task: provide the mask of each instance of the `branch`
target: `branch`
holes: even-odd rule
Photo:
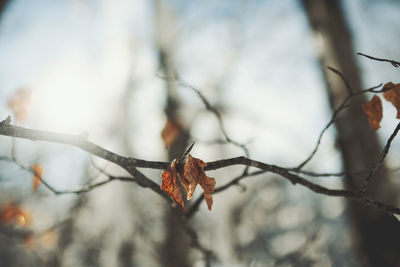
[[[217,109],[210,104],[210,103],[204,95],[198,89],[191,85],[177,78],[176,82],[180,85],[192,90],[192,91],[196,93],[203,103],[206,109],[215,115],[218,121],[219,126],[224,137],[226,142],[234,145],[242,149],[244,153],[247,158],[249,156],[249,152],[246,146],[246,144],[243,144],[232,139],[228,134],[224,126],[223,120],[221,115]]]
[[[347,89],[349,94],[347,96],[339,106],[333,111],[332,116],[328,123],[326,125],[321,131],[316,144],[313,150],[308,157],[295,168],[292,169],[297,170],[301,170],[315,155],[318,150],[321,143],[323,137],[325,133],[337,120],[339,113],[348,107],[348,104],[351,98],[362,94],[370,92],[379,93],[392,88],[388,88],[380,90],[375,90],[383,85],[382,84],[354,93],[353,92],[348,82],[345,77],[340,71],[328,66],[328,69],[338,75],[343,81]]]
[[[218,187],[214,190],[213,194],[216,194],[224,191],[230,187],[234,185],[238,185],[241,180],[248,177],[251,177],[259,175],[264,173],[267,171],[261,170],[250,173],[244,174],[243,174],[233,179],[229,182],[223,185]],[[188,219],[192,218],[194,214],[198,211],[200,205],[204,199],[204,193],[202,193],[190,207],[185,214],[185,217]]]
[[[135,178],[134,181],[142,187],[147,188],[169,201],[171,201],[169,197],[162,191],[159,185],[148,178],[139,171],[138,171],[136,167],[142,167],[160,169],[166,168],[169,164],[164,162],[150,162],[121,156],[86,140],[86,135],[80,135],[64,134],[46,131],[35,130],[9,124],[6,119],[0,123],[0,135],[2,135],[28,139],[35,141],[44,141],[71,145],[79,148],[91,154],[116,164],[126,170]]]
[[[12,136],[22,138],[34,140],[39,140],[72,145],[80,148],[92,154],[114,163],[120,166],[126,170],[135,178],[134,180],[139,186],[151,189],[152,191],[161,196],[171,203],[171,199],[161,190],[159,185],[143,175],[135,167],[142,167],[158,169],[168,168],[169,162],[153,162],[123,157],[107,150],[84,139],[79,135],[70,135],[30,129],[8,124],[3,122],[0,123],[0,135]],[[400,209],[372,199],[360,193],[347,190],[337,189],[331,189],[314,183],[294,173],[289,169],[257,161],[242,156],[238,157],[208,162],[203,170],[214,170],[235,165],[243,165],[247,167],[254,167],[264,171],[274,173],[288,180],[294,185],[298,184],[307,188],[316,193],[331,196],[343,197],[355,200],[365,205],[377,208],[387,213],[400,215]]]
[[[64,190],[57,190],[46,181],[48,180],[42,177],[44,176],[40,174],[28,164],[22,162],[16,159],[16,157],[9,158],[4,156],[0,156],[0,161],[6,161],[14,163],[22,169],[27,171],[31,173],[37,177],[43,185],[56,195],[69,194],[77,194],[89,192],[93,189],[113,181],[135,182],[135,178],[131,177],[114,176],[106,173],[102,170],[99,171],[106,176],[107,176],[107,180],[95,183],[90,183],[85,185],[78,189]]]
[[[366,191],[370,182],[373,177],[374,174],[382,167],[384,159],[385,159],[389,151],[392,142],[398,133],[400,129],[400,123],[399,123],[387,141],[387,142],[383,150],[380,155],[379,159],[376,164],[374,164],[365,179],[360,190],[360,191],[363,195]]]
[[[234,158],[207,163],[209,164],[203,169],[208,170],[212,170],[238,164],[241,165],[251,166],[265,171],[277,174],[291,182],[294,185],[298,184],[303,186],[307,188],[316,193],[330,196],[343,197],[351,199],[361,203],[362,204],[376,208],[381,210],[389,214],[400,214],[400,209],[396,207],[374,200],[358,192],[348,190],[336,189],[330,189],[326,187],[313,183],[302,177],[298,175],[291,173],[289,169],[287,169],[274,165],[272,165],[253,160],[243,157]]]
[[[348,92],[348,95],[351,96],[353,95],[353,91],[349,83],[345,77],[343,73],[342,73],[338,70],[332,67],[328,66],[327,67],[328,69],[338,75],[343,81],[345,85]]]
[[[395,67],[397,68],[400,67],[400,62],[392,60],[381,58],[379,58],[371,56],[361,53],[357,53],[357,55],[360,55],[368,58],[374,60],[383,62],[387,62],[391,64]]]

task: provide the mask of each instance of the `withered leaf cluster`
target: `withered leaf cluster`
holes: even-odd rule
[[[370,125],[374,130],[378,130],[381,126],[380,125],[383,116],[382,101],[378,95],[374,95],[372,99],[368,102],[363,104],[362,107],[364,111],[368,117],[368,121]],[[383,91],[384,89],[383,96],[385,100],[391,102],[394,107],[396,108],[397,112],[397,118],[400,118],[400,84],[394,84],[391,82],[384,84]]]
[[[172,161],[171,165],[161,173],[162,181],[161,189],[165,191],[182,209],[184,209],[183,194],[181,190],[181,185],[186,192],[188,201],[191,199],[196,188],[198,184],[203,188],[204,192],[204,196],[209,210],[211,210],[213,202],[212,194],[214,191],[216,182],[214,178],[211,178],[206,175],[204,168],[207,164],[201,160],[193,157],[189,154],[186,162],[183,168],[177,170],[176,160]]]

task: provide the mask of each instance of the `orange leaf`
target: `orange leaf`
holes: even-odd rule
[[[166,123],[161,133],[161,136],[164,142],[166,148],[171,146],[175,141],[179,135],[182,130],[182,126],[181,123],[175,120],[172,120],[168,118]]]
[[[383,95],[385,99],[393,104],[393,105],[397,110],[397,118],[400,118],[400,84],[396,84],[396,85],[391,82],[389,82],[384,85],[383,89],[392,88],[384,92]]]
[[[179,183],[178,183],[176,167],[176,160],[172,161],[171,166],[164,170],[161,175],[162,179],[162,183],[161,188],[164,191],[183,209],[184,209],[184,204],[182,194]]]
[[[203,188],[204,192],[204,197],[208,206],[208,209],[211,210],[213,202],[212,194],[214,191],[215,185],[216,183],[214,178],[207,177],[205,173],[204,168],[207,164],[201,160],[193,157],[189,153],[188,159],[184,167],[184,177],[181,178],[181,182],[187,192],[187,196],[188,200],[192,198],[194,192],[197,185],[198,184]]]
[[[31,168],[31,169],[34,173],[33,182],[33,192],[36,192],[39,185],[40,185],[42,177],[43,172],[43,168],[38,164],[34,164]]]
[[[382,103],[380,98],[376,95],[374,95],[371,101],[368,102],[363,104],[362,107],[364,111],[368,117],[368,121],[370,125],[374,130],[378,130],[381,126],[380,127],[380,122],[382,118]]]
[[[27,119],[29,112],[29,106],[31,94],[31,90],[29,89],[24,88],[17,90],[11,97],[8,102],[8,107],[14,112],[15,116],[15,120],[18,122],[22,122]]]
[[[31,222],[31,218],[29,214],[21,208],[15,204],[13,203],[6,203],[1,207],[0,212],[0,222],[5,225],[8,225],[12,223],[16,223],[20,225],[20,226],[24,226],[30,223]]]

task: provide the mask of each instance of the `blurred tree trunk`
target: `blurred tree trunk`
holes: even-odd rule
[[[334,67],[344,74],[354,93],[360,91],[362,86],[359,70],[354,57],[351,36],[346,24],[339,0],[301,0],[312,28],[321,66],[324,76],[332,110],[344,100],[348,93],[344,83],[339,77],[328,70],[327,65]],[[360,255],[363,266],[397,266],[400,262],[400,225],[394,217],[385,214],[358,204],[354,202],[348,202],[348,210],[352,225],[352,237],[354,245]],[[372,163],[376,162],[382,149],[376,134],[369,126],[366,117],[363,113],[361,105],[368,100],[363,96],[354,97],[349,107],[345,110],[340,119],[336,124],[339,145],[341,150],[344,169],[348,174],[345,178],[345,184],[350,191],[359,189],[364,177],[351,174],[361,170],[369,170]],[[367,194],[377,199],[394,204],[397,199],[397,192],[388,180],[389,173],[386,168],[382,168],[370,184]]]
[[[159,66],[165,79],[167,102],[166,100],[165,112],[167,119],[172,122],[179,122],[179,110],[180,106],[179,99],[176,88],[175,75],[176,77],[174,62],[173,58],[175,46],[174,41],[176,36],[173,14],[167,5],[163,1],[155,0],[157,31],[157,44],[159,59]],[[189,259],[189,248],[190,246],[187,234],[182,226],[187,222],[182,217],[178,217],[170,206],[165,214],[166,232],[166,237],[161,249],[160,255],[163,266],[170,267],[180,266],[182,267],[191,266]],[[169,161],[180,158],[185,151],[189,136],[183,128],[178,136],[169,148],[168,153]]]
[[[11,1],[9,0],[0,0],[0,20],[3,17],[4,13],[5,10],[7,6]]]

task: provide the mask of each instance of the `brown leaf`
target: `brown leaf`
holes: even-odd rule
[[[34,173],[33,180],[33,192],[36,192],[41,182],[43,172],[43,168],[39,164],[35,164],[33,165],[32,165],[31,169]]]
[[[31,222],[31,218],[28,212],[27,212],[20,207],[13,203],[6,203],[1,207],[0,212],[0,222],[5,225],[9,225],[13,223],[17,223],[21,226],[25,226]]]
[[[204,197],[207,203],[209,211],[210,209],[211,211],[213,202],[212,194],[214,191],[215,185],[216,183],[214,178],[207,177],[205,173],[204,168],[207,164],[201,160],[193,157],[189,153],[188,159],[184,167],[184,178],[180,174],[181,182],[187,193],[187,198],[188,200],[192,198],[194,192],[198,183],[203,188],[204,192]]]
[[[8,102],[8,107],[13,111],[15,116],[15,120],[18,122],[22,122],[26,120],[28,116],[29,112],[29,106],[31,95],[31,89],[22,88],[18,90],[11,96],[11,97]]]
[[[179,135],[182,130],[182,126],[181,123],[175,120],[170,120],[172,119],[168,118],[166,123],[161,133],[161,136],[164,142],[166,148],[171,146]]]
[[[374,95],[371,101],[368,102],[363,104],[362,107],[364,111],[368,117],[368,121],[370,125],[374,130],[378,130],[381,126],[380,127],[380,122],[382,118],[382,103],[380,98],[376,95]]]
[[[176,164],[176,160],[172,161],[171,166],[164,170],[161,175],[162,179],[162,183],[161,188],[164,191],[183,209],[184,209],[184,204],[182,194],[179,183],[177,177]]]
[[[393,104],[397,111],[397,118],[400,118],[400,84],[396,84],[396,85],[391,82],[389,82],[384,85],[383,89],[392,88],[384,92],[383,95],[385,99]]]

